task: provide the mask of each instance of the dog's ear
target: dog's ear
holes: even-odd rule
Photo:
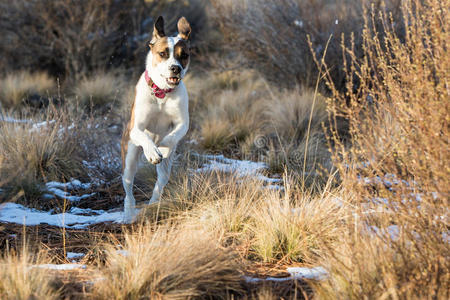
[[[179,37],[184,40],[188,40],[191,32],[191,27],[189,23],[185,17],[181,17],[178,22],[177,24],[178,32],[178,37]]]
[[[154,44],[156,41],[158,39],[167,36],[165,35],[164,26],[164,20],[162,16],[159,16],[155,22],[153,32],[152,39],[150,42],[150,46]]]

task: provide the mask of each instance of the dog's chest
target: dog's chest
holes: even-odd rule
[[[145,128],[151,133],[161,136],[165,136],[173,129],[174,123],[174,118],[177,114],[178,108],[175,101],[171,100],[166,100],[158,101],[159,99],[151,99],[151,101],[146,102],[141,109],[142,109],[140,113],[144,114],[146,122]]]

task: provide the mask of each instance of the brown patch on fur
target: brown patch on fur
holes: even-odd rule
[[[130,139],[130,133],[134,125],[135,115],[135,109],[136,97],[137,91],[135,91],[135,99],[132,106],[131,113],[131,118],[123,132],[121,142],[121,148],[122,168],[122,174],[125,168],[126,159],[126,155],[128,150],[128,143]]]
[[[155,42],[156,43],[150,45],[153,57],[152,62],[152,67],[156,67],[156,65],[163,61],[168,59],[169,57],[168,37],[164,37],[159,39]]]
[[[191,27],[186,18],[185,17],[181,17],[183,18],[180,18],[177,24],[177,26],[179,34],[180,37],[185,40],[188,40],[191,32]]]
[[[183,68],[184,69],[187,65],[189,62],[189,48],[187,42],[183,40],[179,40],[174,47],[174,56],[181,64]]]

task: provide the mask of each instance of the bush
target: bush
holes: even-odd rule
[[[320,57],[331,34],[335,35],[328,48],[327,62],[332,68],[333,79],[340,88],[344,83],[344,75],[338,66],[342,64],[341,51],[339,41],[341,34],[349,35],[353,32],[359,32],[363,24],[362,13],[363,9],[362,2],[353,0],[343,1],[337,1],[321,0],[317,1],[289,0],[272,0],[268,1],[258,0],[251,3],[237,0],[216,0],[212,2],[215,9],[215,17],[227,41],[226,45],[229,52],[238,51],[244,56],[244,62],[249,67],[259,70],[261,75],[283,87],[290,87],[300,84],[307,86],[313,85],[317,76],[317,70],[307,40],[307,35],[311,35],[313,43],[313,51]],[[393,11],[395,18],[398,12],[400,0],[391,0],[384,9]],[[355,35],[355,44],[359,45],[360,35]],[[383,1],[375,1],[377,6],[382,6]]]
[[[169,1],[119,0],[84,0],[80,1],[66,0],[49,0],[29,1],[25,0],[11,1],[1,0],[0,5],[0,34],[2,38],[0,45],[0,64],[3,70],[20,69],[46,70],[56,77],[60,77],[74,81],[98,69],[106,70],[119,66],[126,68],[139,66],[142,70],[154,19],[159,15],[169,15],[166,19],[167,29],[173,31],[175,22],[183,13],[189,20],[193,28],[194,36],[201,28],[206,27],[203,6],[203,2],[194,0],[181,3]]]
[[[348,231],[344,243],[345,251],[330,249],[330,279],[316,288],[319,294],[331,299],[342,298],[447,298],[450,267],[448,245],[448,226],[447,221],[450,172],[447,165],[450,158],[448,143],[448,72],[450,65],[448,50],[449,44],[450,3],[437,0],[407,0],[402,7],[403,21],[405,25],[404,39],[396,34],[391,23],[392,19],[386,13],[373,10],[367,14],[363,33],[364,59],[358,59],[352,47],[343,49],[352,58],[345,64],[347,88],[348,93],[340,93],[330,77],[326,80],[334,94],[329,103],[331,116],[342,116],[349,120],[352,147],[346,148],[337,135],[331,136],[334,143],[334,160],[339,170],[345,192],[352,196],[355,205],[354,224]],[[384,25],[380,30],[375,25],[378,21]]]

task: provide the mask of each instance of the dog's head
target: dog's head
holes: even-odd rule
[[[178,85],[185,75],[188,69],[190,60],[189,39],[191,28],[189,23],[184,17],[180,18],[177,25],[178,29],[178,35],[173,37],[166,36],[164,29],[164,21],[161,16],[155,21],[152,39],[149,44],[150,50],[146,62],[146,68],[151,78],[158,87],[162,89],[174,88]]]

